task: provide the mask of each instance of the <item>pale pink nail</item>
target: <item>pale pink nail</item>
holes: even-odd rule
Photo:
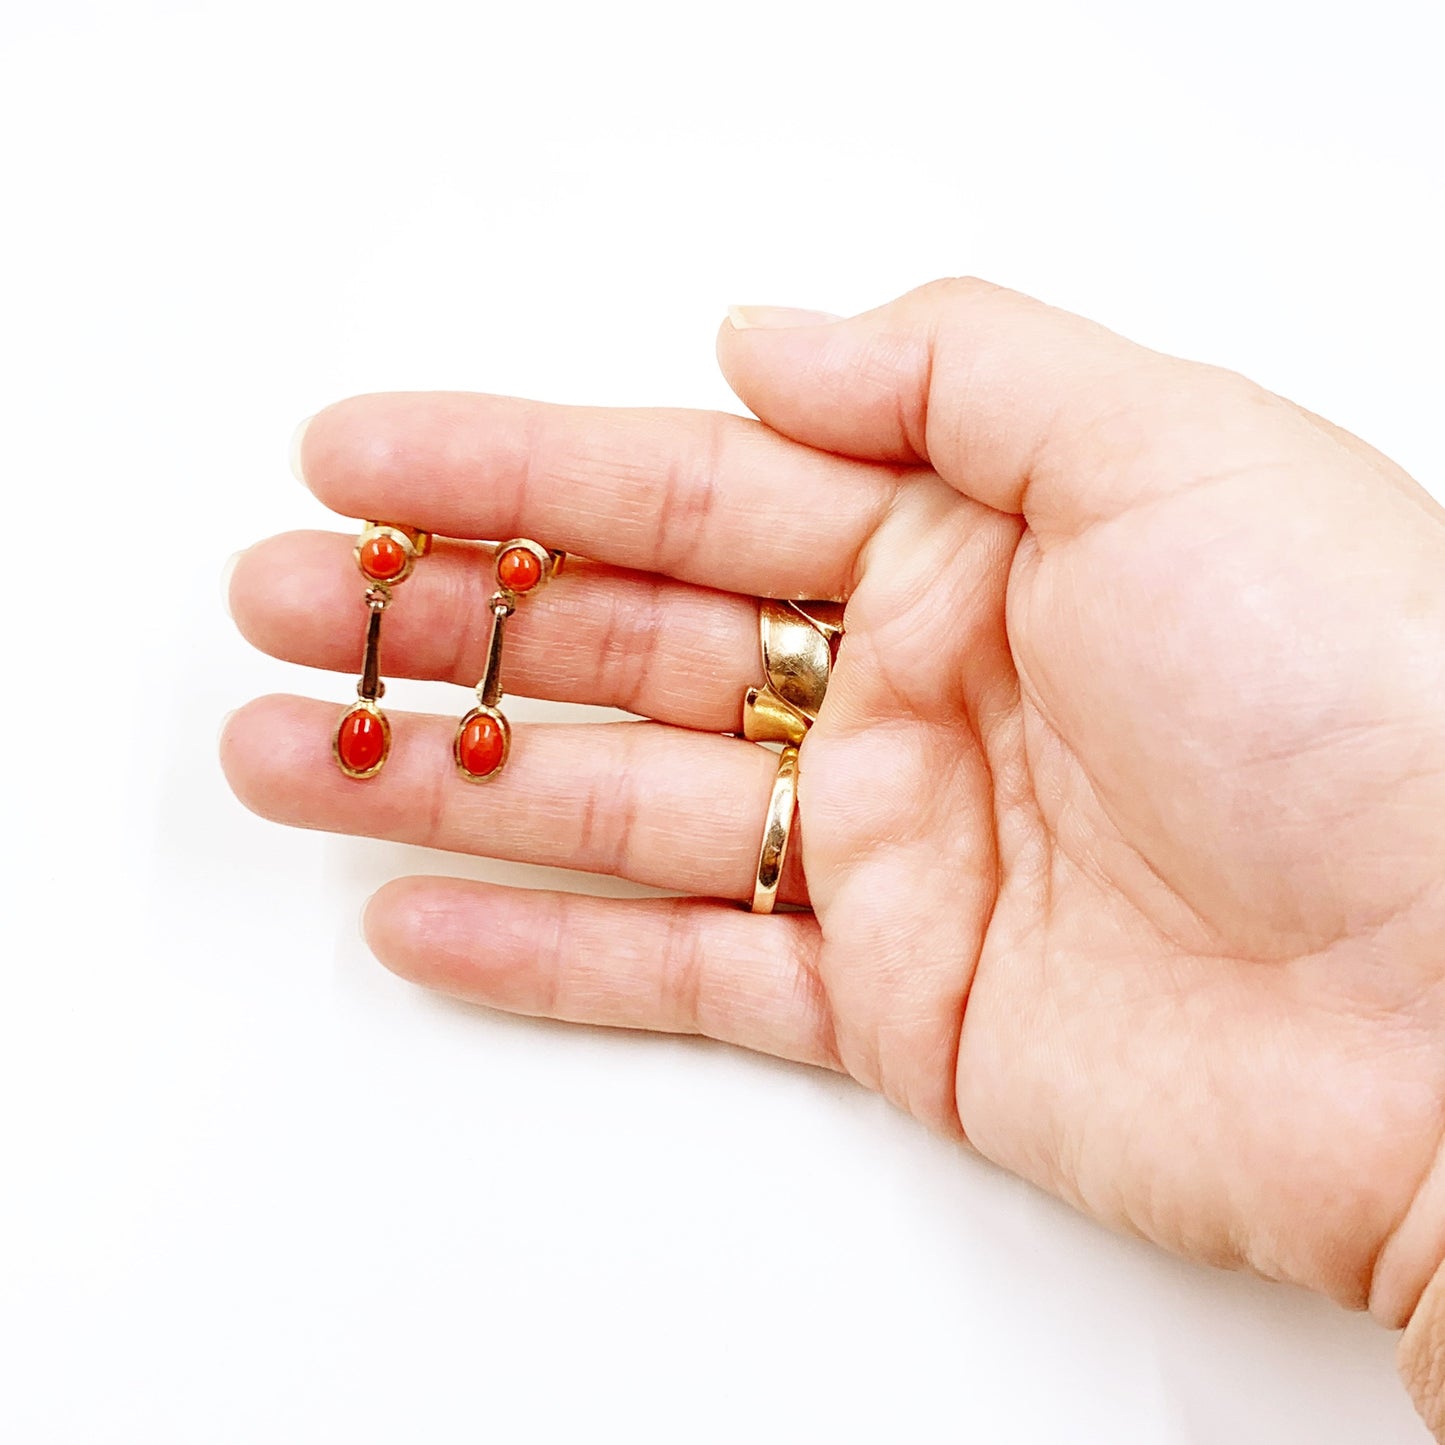
[[[296,479],[304,484],[306,480],[302,464],[302,447],[305,435],[310,422],[314,418],[308,416],[297,426],[291,438],[289,452],[290,467]]]
[[[743,306],[733,305],[728,307],[728,316],[735,330],[760,329],[785,329],[827,324],[844,319],[836,314],[821,311],[777,306]]]

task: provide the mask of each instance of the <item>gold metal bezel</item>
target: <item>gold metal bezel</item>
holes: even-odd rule
[[[477,784],[485,784],[497,778],[505,768],[509,756],[511,741],[510,725],[504,714],[497,708],[487,704],[479,703],[460,719],[454,734],[453,747],[453,756],[458,774],[466,781]],[[468,770],[461,761],[460,744],[464,730],[471,721],[483,714],[498,723],[502,738],[502,755],[496,767],[490,773],[478,775]]]
[[[566,556],[565,552],[548,549],[531,538],[517,537],[497,543],[493,559],[494,573],[499,588],[516,597],[531,596],[560,574]],[[540,572],[537,584],[523,593],[516,592],[501,580],[498,568],[501,557],[507,552],[519,548],[528,552],[539,562]]]
[[[431,550],[432,538],[430,533],[398,524],[373,521],[367,521],[353,548],[353,556],[359,571],[368,584],[375,586],[390,587],[405,581],[411,575],[417,561]],[[395,578],[381,579],[372,577],[362,565],[361,556],[364,543],[378,536],[387,536],[400,544],[405,552],[406,562],[402,571]]]
[[[338,719],[332,735],[332,753],[339,769],[346,776],[355,780],[364,780],[374,777],[381,771],[389,757],[392,744],[392,735],[389,720],[383,710],[372,700],[360,698],[346,706]],[[339,732],[346,719],[358,711],[366,711],[378,719],[381,725],[383,738],[383,749],[379,760],[371,769],[359,771],[352,769],[342,759],[339,746]]]

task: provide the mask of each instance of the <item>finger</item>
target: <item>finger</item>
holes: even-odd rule
[[[391,713],[392,749],[382,773],[362,783],[341,774],[331,754],[331,738],[342,708],[302,698],[278,696],[255,700],[230,717],[221,740],[222,762],[233,790],[251,810],[279,822],[521,862],[615,875],[648,885],[716,898],[751,899],[767,808],[777,768],[776,753],[742,740],[678,730],[651,723],[514,726],[510,758],[501,774],[480,785],[459,776],[451,754],[454,719]],[[790,852],[781,895],[790,902],[805,901],[798,847]]]
[[[788,314],[765,308],[754,326],[745,307],[720,328],[719,361],[736,394],[769,426],[811,446],[894,463],[928,463],[959,490],[1000,511],[1025,515],[1037,533],[1068,535],[1196,479],[1201,470],[1181,467],[1181,457],[1203,456],[1208,469],[1228,466],[1224,453],[1233,434],[1282,415],[1285,405],[1237,375],[1171,358],[1126,341],[1098,325],[979,280],[937,282],[852,319],[788,324]]]
[[[502,397],[456,393],[411,393],[356,397],[329,407],[309,420],[296,452],[307,483],[324,503],[345,516],[397,520],[461,539],[532,536],[546,545],[618,565],[754,595],[843,598],[849,588],[859,550],[888,507],[898,482],[897,471],[826,455],[778,436],[753,420],[717,413],[564,407]]]
[[[560,577],[528,599],[507,627],[504,684],[509,693],[619,708],[680,726],[718,731],[739,731],[744,690],[761,679],[756,600],[603,565],[570,560]],[[307,531],[271,538],[240,557],[230,582],[231,611],[250,642],[283,660],[341,672],[359,671],[366,620],[362,582],[351,556],[353,538]],[[396,595],[383,627],[383,663],[387,674],[475,685],[485,664],[491,622],[492,550],[440,540]]]
[[[458,997],[512,1012],[591,1024],[703,1035],[796,1061],[837,1069],[831,1017],[814,965],[820,944],[818,925],[810,914],[754,916],[725,905],[693,899],[609,900],[567,893],[513,889],[452,879],[408,878],[388,884],[368,904],[364,925],[368,941],[382,963],[408,979]]]

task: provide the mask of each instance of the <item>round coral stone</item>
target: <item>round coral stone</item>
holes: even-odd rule
[[[384,582],[392,581],[401,575],[407,566],[407,551],[392,535],[378,534],[365,539],[359,550],[360,568],[367,577]]]
[[[456,755],[461,768],[472,777],[481,778],[488,777],[500,768],[504,756],[506,739],[502,726],[490,715],[482,713],[468,719],[462,724],[457,740]]]
[[[520,593],[529,591],[541,581],[542,567],[537,557],[528,548],[514,547],[503,552],[497,560],[497,573],[500,584],[512,591]]]
[[[343,766],[352,773],[367,773],[377,768],[384,759],[387,747],[387,740],[381,719],[367,709],[357,708],[346,714],[339,724],[336,739],[337,754]]]

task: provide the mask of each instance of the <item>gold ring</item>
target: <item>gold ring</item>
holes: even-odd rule
[[[819,601],[791,601],[763,599],[760,607],[759,626],[764,685],[747,689],[743,707],[743,734],[749,741],[799,744],[817,716],[829,684],[835,642],[843,634],[841,605]]]
[[[759,855],[751,911],[756,914],[773,913],[796,811],[798,784],[798,747],[790,745],[782,749],[770,798]]]

